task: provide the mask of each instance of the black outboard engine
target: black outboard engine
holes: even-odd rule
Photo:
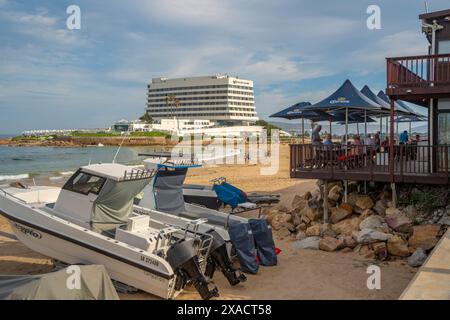
[[[247,279],[245,275],[241,273],[242,274],[237,275],[237,269],[234,268],[230,259],[228,255],[225,241],[216,231],[212,230],[207,233],[213,236],[213,241],[207,263],[205,274],[207,277],[212,278],[217,266],[221,270],[231,285],[233,286],[241,282],[245,282]]]
[[[209,281],[202,273],[200,269],[197,254],[190,241],[183,241],[172,246],[167,252],[167,260],[175,271],[178,276],[175,286],[175,290],[180,290],[191,280],[196,289],[204,300],[208,300],[214,297],[219,297],[217,286],[210,290],[208,286]]]

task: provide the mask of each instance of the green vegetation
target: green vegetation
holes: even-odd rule
[[[270,135],[272,129],[276,129],[280,130],[282,129],[278,127],[272,124],[271,124],[264,120],[257,120],[255,124],[262,127],[267,130],[267,134]]]
[[[131,131],[130,136],[141,137],[160,137],[162,136],[168,138],[166,137],[170,137],[170,135],[166,133],[158,131],[152,131],[150,132],[132,132]]]
[[[404,205],[413,205],[419,210],[425,212],[431,212],[441,207],[445,207],[447,204],[449,195],[448,190],[437,188],[425,188],[421,190],[415,188],[410,191],[400,195],[399,200],[399,204]]]
[[[139,118],[139,120],[140,120],[146,123],[151,124],[153,123],[153,119],[152,118],[148,113],[147,111],[144,115]]]
[[[98,132],[94,133],[90,132],[85,132],[75,131],[71,133],[73,137],[119,137],[121,136],[120,132]]]

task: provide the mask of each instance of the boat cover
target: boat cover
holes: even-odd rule
[[[232,224],[228,230],[230,238],[234,246],[238,258],[240,263],[241,269],[244,272],[255,274],[258,273],[259,265],[256,259],[256,251],[255,244],[252,232],[249,223],[239,223],[237,224]]]
[[[109,235],[113,235],[117,226],[127,223],[128,216],[131,214],[135,196],[142,191],[145,186],[150,182],[151,178],[145,178],[136,180],[118,181],[107,179],[104,185],[94,203],[93,211],[91,219],[91,224],[92,230]]]
[[[71,277],[75,276],[75,272],[66,268],[55,272],[39,275],[0,275],[0,300],[119,300],[117,293],[105,268],[103,265],[86,265],[78,266],[80,269],[80,284],[79,289],[76,287],[69,288],[68,284],[76,285],[76,282],[72,282]]]
[[[231,206],[233,208],[234,208],[238,206],[238,204],[248,202],[242,190],[241,190],[230,184],[226,182],[222,182],[224,183],[213,185],[213,189],[216,193],[220,201]]]
[[[277,257],[275,249],[275,244],[273,238],[271,227],[267,223],[266,219],[249,219],[249,224],[253,234],[253,237],[255,241],[256,249],[260,264],[266,266],[272,266],[277,265]]]

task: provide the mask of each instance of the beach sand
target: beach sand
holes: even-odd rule
[[[247,282],[231,287],[219,271],[215,273],[214,282],[220,290],[220,299],[394,299],[398,298],[413,276],[416,270],[408,266],[403,260],[380,262],[366,259],[356,253],[329,252],[297,249],[292,248],[293,240],[287,239],[279,240],[275,234],[276,246],[281,249],[278,266],[272,267],[261,267],[257,275],[247,275]],[[190,170],[186,183],[197,183],[208,184],[210,179],[225,176],[229,182],[248,192],[256,191],[280,194],[282,203],[289,207],[294,196],[316,188],[315,180],[289,179],[289,150],[287,145],[282,145],[280,152],[280,169],[276,175],[268,176],[260,175],[260,165],[224,165]],[[37,274],[52,271],[52,260],[32,251],[16,241],[6,220],[0,216],[0,274]],[[366,285],[369,274],[366,273],[367,267],[376,263],[381,269],[381,290],[369,290]],[[132,294],[120,294],[120,299],[158,299],[158,297],[142,292]],[[199,299],[199,296],[192,287],[188,287],[177,299]],[[59,185],[63,182],[58,180]]]

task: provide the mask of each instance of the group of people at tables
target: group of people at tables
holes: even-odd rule
[[[320,134],[322,127],[319,125],[313,129],[311,137],[311,143],[315,150],[316,149],[327,151],[328,150],[342,150],[347,147],[347,157],[356,156],[360,156],[366,154],[370,154],[374,151],[375,153],[384,152],[389,152],[390,142],[389,138],[387,135],[384,140],[381,140],[381,135],[379,131],[374,134],[368,134],[364,143],[359,135],[354,135],[352,141],[346,141],[345,134],[341,139],[341,143],[332,142],[332,136],[330,133],[326,133],[323,140]],[[420,135],[416,133],[415,138],[411,138],[406,130],[399,135],[398,142],[399,146],[404,145],[417,146],[421,139]]]

